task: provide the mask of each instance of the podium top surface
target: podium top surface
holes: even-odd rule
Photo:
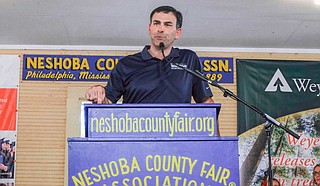
[[[120,108],[146,108],[144,107],[151,108],[215,108],[219,109],[221,108],[221,104],[219,103],[210,104],[204,103],[196,103],[198,104],[193,103],[187,104],[188,103],[180,104],[176,104],[172,103],[168,104],[150,104],[152,103],[144,104],[95,104],[85,103],[84,106],[88,108],[111,108],[115,107]]]
[[[224,136],[218,137],[214,136],[209,138],[205,137],[192,138],[192,139],[187,137],[173,138],[128,138],[130,137],[124,138],[88,138],[72,137],[67,139],[68,142],[119,142],[134,141],[139,142],[139,141],[143,142],[150,141],[192,141],[238,141],[238,137],[236,136]]]

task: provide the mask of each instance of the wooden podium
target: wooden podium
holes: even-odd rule
[[[145,104],[97,105],[87,104],[85,108],[86,138],[68,138],[68,185],[119,185],[142,186],[173,185],[184,186],[239,185],[239,174],[238,141],[237,137],[217,137],[217,120],[220,109],[220,104]]]

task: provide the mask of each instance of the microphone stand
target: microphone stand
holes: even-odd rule
[[[291,130],[285,127],[279,122],[267,114],[263,112],[256,107],[248,103],[240,98],[231,91],[214,82],[214,81],[209,80],[205,75],[198,71],[194,71],[188,68],[176,63],[175,65],[183,69],[194,76],[201,79],[211,85],[218,88],[219,89],[223,92],[223,96],[226,97],[230,96],[229,97],[235,100],[240,102],[251,109],[257,113],[266,120],[265,127],[267,133],[268,147],[268,156],[269,166],[268,170],[269,174],[269,185],[272,186],[273,184],[272,182],[273,180],[271,160],[271,147],[270,149],[271,141],[271,133],[270,128],[273,124],[281,128],[291,135],[297,139],[301,138],[300,137],[300,136]]]

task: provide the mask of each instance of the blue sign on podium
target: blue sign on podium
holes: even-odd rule
[[[155,137],[166,138],[189,137],[207,137],[218,136],[217,121],[217,117],[219,113],[221,105],[219,104],[154,104],[145,104],[97,105],[87,104],[85,107],[85,118],[87,137],[96,137],[101,138],[105,137],[109,138],[114,137]]]
[[[68,185],[83,186],[89,185],[110,186],[116,185],[127,186],[158,186],[171,185],[188,186],[239,185],[238,137],[217,137],[217,120],[220,108],[220,104],[172,104],[166,105],[150,104],[93,105],[88,103],[85,107],[86,119],[86,138],[68,138]]]
[[[177,140],[169,139],[165,140],[151,139],[145,139],[141,140],[135,139],[115,139],[85,138],[73,138],[68,140],[69,150],[69,171],[69,180],[68,178],[69,185],[82,186],[88,185],[107,186],[115,185],[128,186],[176,186],[209,186],[228,185],[232,186],[239,185],[238,150],[237,137],[212,137],[212,139],[183,139]]]

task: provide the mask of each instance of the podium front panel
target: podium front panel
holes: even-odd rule
[[[177,140],[156,140],[148,139],[138,140],[116,139],[110,140],[94,138],[68,138],[69,155],[68,162],[69,166],[68,173],[68,185],[97,185],[101,186],[106,185],[146,185],[150,186],[163,185],[196,185],[200,186],[219,185],[239,185],[238,141],[236,137],[223,137],[217,138],[213,137],[210,141],[207,138],[194,140],[183,139]]]

